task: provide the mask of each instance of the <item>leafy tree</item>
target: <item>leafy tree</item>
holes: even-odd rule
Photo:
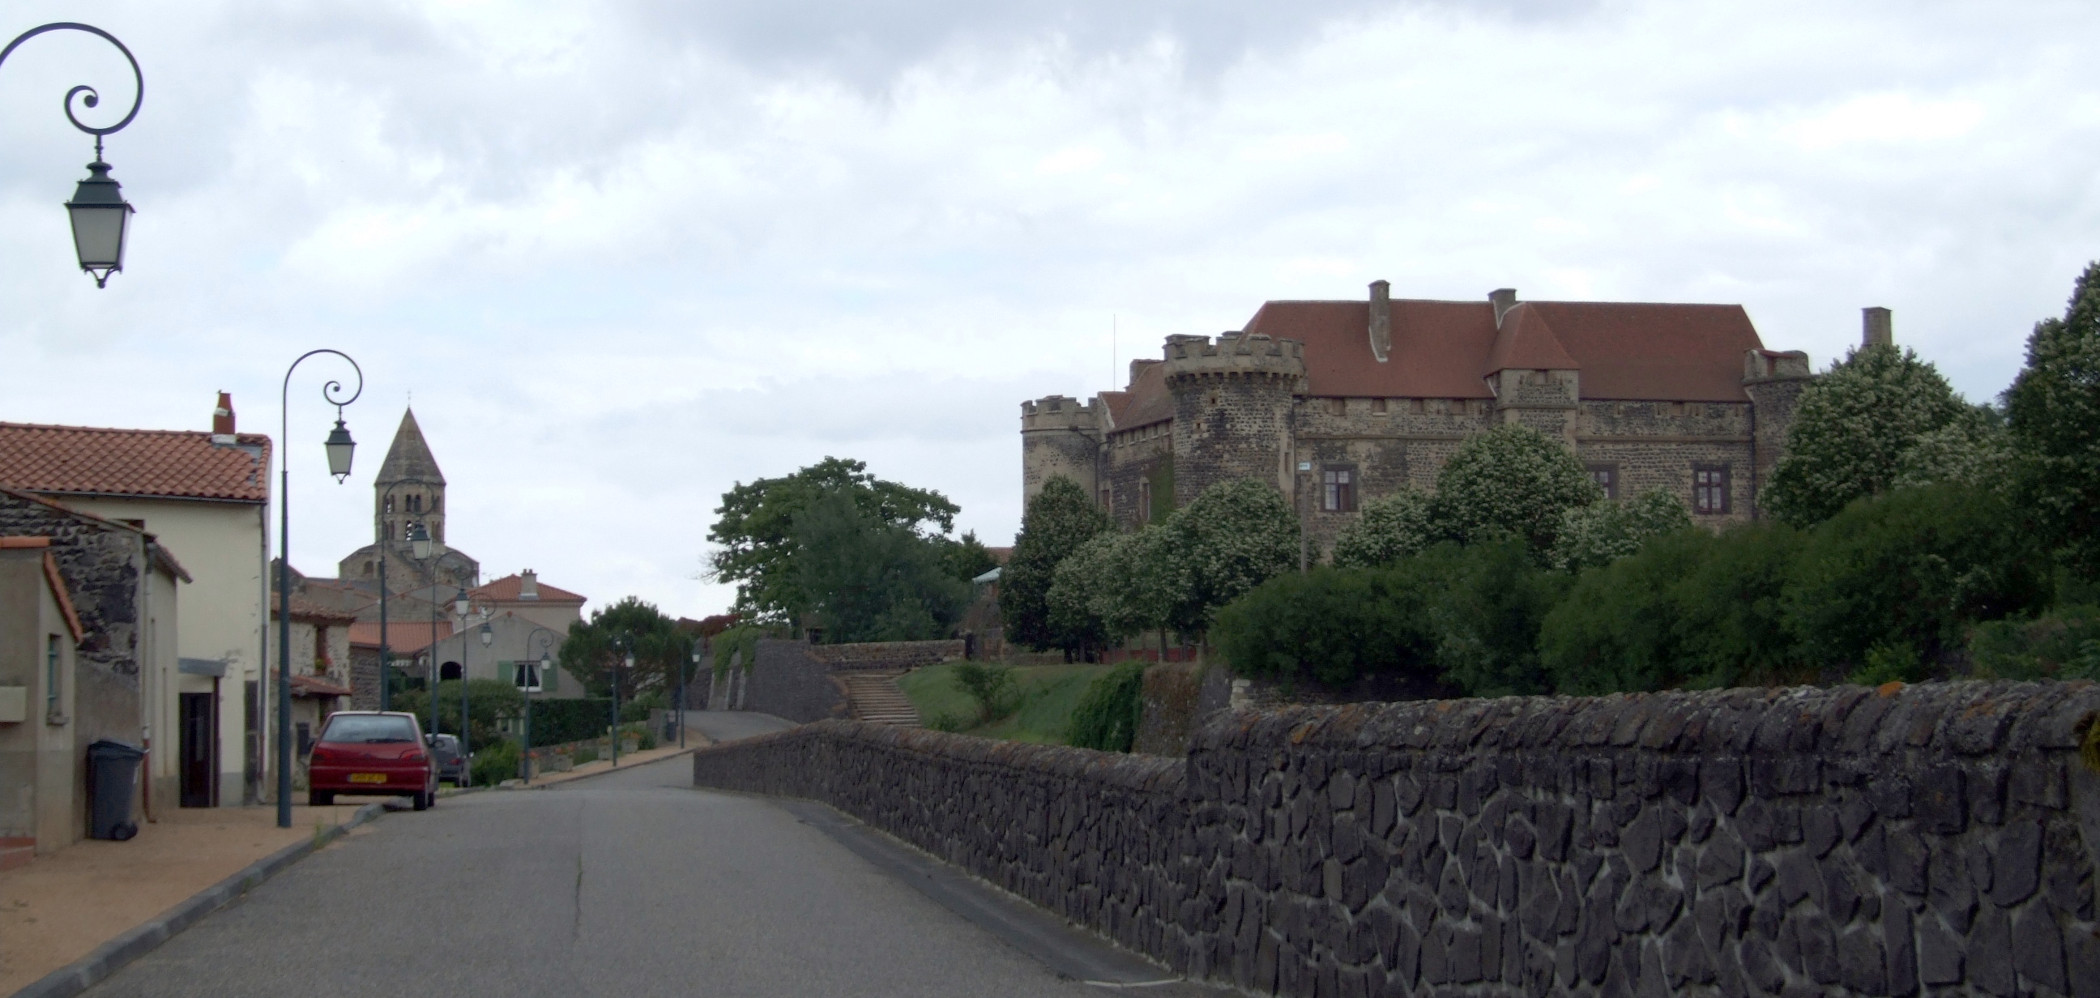
[[[2073,604],[2034,619],[2008,619],[1985,623],[1974,629],[1968,652],[1978,677],[2026,680],[2041,679],[2100,679],[2100,606]]]
[[[589,620],[572,623],[558,654],[563,668],[579,681],[590,696],[610,696],[617,680],[620,699],[632,703],[641,692],[674,688],[680,667],[687,662],[695,639],[677,629],[675,621],[641,598],[630,596],[593,612]],[[635,653],[636,667],[630,670],[623,666],[628,649]]]
[[[862,514],[885,524],[915,531],[926,525],[937,525],[943,535],[951,529],[958,507],[938,492],[913,488],[873,477],[861,461],[831,457],[784,477],[737,484],[725,494],[707,538],[720,547],[708,557],[713,578],[737,584],[737,595],[733,609],[749,623],[794,625],[796,612],[810,604],[809,596],[798,588],[792,564],[795,518],[824,495],[847,495]]]
[[[1046,599],[1050,627],[1058,645],[1080,651],[1090,659],[1092,650],[1107,647],[1112,636],[1104,618],[1116,612],[1116,589],[1120,587],[1116,555],[1122,535],[1110,530],[1090,538],[1055,567]]]
[[[2049,542],[2061,552],[2066,564],[2087,580],[2100,580],[2100,263],[2093,263],[2078,278],[2064,316],[2039,322],[2028,340],[2026,364],[2005,396],[2011,435],[2020,467],[2019,495],[2023,505],[2034,510]]]
[[[1403,489],[1365,504],[1358,518],[1342,530],[1336,540],[1332,560],[1335,566],[1365,568],[1388,564],[1418,553],[1435,543],[1437,529],[1432,517],[1433,501],[1429,495],[1413,489]]]
[[[1806,536],[1782,523],[1762,521],[1731,525],[1716,535],[1687,531],[1705,541],[1708,550],[1698,568],[1679,582],[1673,593],[1683,674],[1688,686],[1721,687],[1751,683],[1773,685],[1814,681],[1817,673],[1806,665],[1806,653],[1787,609],[1786,597]]]
[[[2003,486],[2013,474],[2012,444],[2002,412],[1988,405],[1966,406],[1958,416],[1941,428],[1920,434],[1899,460],[1893,488],[1919,487],[1948,482],[1990,487]]]
[[[1286,573],[1270,579],[1219,611],[1214,633],[1216,644],[1235,671],[1244,676],[1291,681],[1308,679],[1336,687],[1371,672],[1408,673],[1435,680],[1435,642],[1427,612],[1429,592],[1413,574],[1391,569],[1340,568],[1321,566],[1304,573]]]
[[[1976,418],[1934,367],[1907,348],[1873,346],[1855,349],[1803,390],[1787,438],[1784,454],[1762,492],[1760,503],[1778,518],[1799,527],[1811,526],[1837,514],[1854,500],[1891,490],[1906,470],[1905,458],[1922,439]],[[1922,455],[1909,466],[1913,476],[1941,461]],[[1958,429],[1943,443],[1959,452],[1965,430]]]
[[[1539,659],[1538,642],[1541,626],[1568,586],[1567,576],[1539,568],[1529,546],[1517,536],[1502,534],[1462,548],[1447,542],[1399,565],[1399,569],[1415,576],[1412,585],[1432,592],[1428,612],[1436,643],[1436,660],[1445,678],[1475,696],[1530,695],[1548,691],[1547,677]]]
[[[1095,535],[1114,529],[1111,520],[1077,484],[1062,476],[1051,478],[1028,504],[1012,554],[1000,577],[999,606],[1008,641],[1040,650],[1058,646],[1071,651],[1076,645],[1062,643],[1051,623],[1047,599],[1057,565]]]
[[[1540,555],[1551,549],[1559,531],[1562,511],[1599,501],[1603,494],[1571,449],[1533,429],[1515,424],[1504,424],[1472,437],[1462,444],[1439,472],[1431,515],[1437,534],[1469,545],[1499,533],[1514,534]]]
[[[1255,480],[1235,480],[1212,485],[1174,514],[1166,528],[1166,544],[1181,582],[1185,583],[1167,614],[1166,624],[1185,633],[1200,634],[1208,628],[1217,610],[1273,576],[1292,570],[1297,566],[1300,532],[1296,514],[1274,486]]]
[[[1692,526],[1689,510],[1681,498],[1669,490],[1656,488],[1622,503],[1606,500],[1564,510],[1548,562],[1557,569],[1569,572],[1605,565],[1638,551],[1647,539]]]
[[[834,493],[819,497],[796,517],[791,536],[794,542],[791,558],[793,589],[805,603],[795,609],[820,628],[827,642],[914,640],[938,638],[949,633],[968,599],[968,582],[953,575],[941,549],[912,530],[865,514],[848,494]]]
[[[1951,483],[1860,500],[1817,528],[1808,539],[1787,594],[1788,613],[1811,653],[1830,664],[1863,665],[1870,648],[1908,646],[1922,661],[1937,662],[1946,649],[1963,647],[1969,625],[2039,608],[2047,602],[2050,586],[2044,551],[2008,501],[1991,490]]]
[[[990,723],[1010,715],[1019,706],[1021,694],[1010,667],[976,662],[965,662],[955,665],[953,675],[956,685],[977,701],[979,708],[978,724]]]
[[[498,721],[522,716],[523,694],[515,685],[495,679],[472,679],[466,681],[470,752],[505,740]],[[459,733],[460,707],[460,680],[446,680],[437,685],[438,722],[441,732]],[[392,709],[416,714],[424,719],[421,725],[427,732],[431,699],[427,690],[417,689],[397,693],[392,700]]]
[[[1143,666],[1135,662],[1115,667],[1092,681],[1075,707],[1068,729],[1067,740],[1073,746],[1107,751],[1131,752],[1142,715]]]
[[[959,540],[950,540],[944,536],[931,539],[940,553],[942,565],[951,575],[967,583],[998,566],[997,560],[991,553],[976,537],[973,531],[966,531]]]
[[[1142,631],[1165,626],[1170,608],[1187,599],[1188,587],[1179,570],[1181,564],[1170,546],[1171,537],[1164,528],[1148,525],[1135,532],[1098,534],[1058,565],[1048,597],[1052,624],[1065,642],[1104,646],[1123,641]]]

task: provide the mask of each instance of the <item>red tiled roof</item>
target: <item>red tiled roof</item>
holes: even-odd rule
[[[449,620],[442,620],[435,623],[426,619],[389,619],[387,626],[387,643],[397,652],[424,648],[453,634],[453,626]],[[350,625],[348,634],[351,645],[375,648],[379,647],[380,625],[378,621],[360,621]]]
[[[1132,429],[1171,419],[1174,414],[1174,403],[1165,383],[1165,364],[1154,363],[1142,367],[1129,387],[1126,397],[1119,407],[1112,405],[1113,425],[1117,431]]]
[[[520,602],[566,602],[583,603],[587,597],[549,585],[543,581],[537,583],[538,598],[534,600],[524,600],[520,597],[522,578],[518,573],[491,581],[470,591],[473,597],[499,603]]]
[[[355,614],[334,610],[317,604],[303,596],[295,594],[291,601],[291,619],[295,621],[322,624],[351,624],[357,619]],[[272,618],[276,619],[280,614],[282,603],[274,594],[271,605]]]
[[[324,676],[308,675],[292,675],[289,683],[292,694],[300,696],[313,696],[340,697],[351,696],[353,692],[350,688],[333,683]]]
[[[0,422],[0,484],[34,492],[187,498],[260,503],[269,500],[267,477],[270,441],[265,435],[237,434],[238,446],[214,446],[211,434],[203,432],[93,428]],[[250,455],[248,447],[261,447],[260,456]]]
[[[1541,314],[1527,302],[1516,305],[1506,314],[1487,363],[1481,373],[1485,375],[1509,369],[1541,370],[1545,369],[1580,370],[1580,365],[1568,355]]]
[[[1510,358],[1526,360],[1564,356],[1582,371],[1581,395],[1594,399],[1693,401],[1744,401],[1747,397],[1741,385],[1744,352],[1763,346],[1740,305],[1565,302],[1525,302],[1509,314],[1527,313],[1520,324],[1543,323],[1535,344],[1528,328],[1510,346]],[[1497,347],[1509,329],[1497,330],[1491,303],[1395,299],[1390,303],[1392,346],[1389,363],[1377,363],[1368,341],[1369,304],[1362,301],[1273,301],[1264,304],[1246,325],[1245,332],[1299,340],[1305,347],[1309,394],[1314,396],[1464,398],[1491,397],[1482,377],[1492,371]],[[1141,380],[1131,388],[1140,398],[1131,408],[1162,404],[1171,415],[1171,397],[1163,390],[1148,400]],[[1142,425],[1134,415],[1127,425]]]

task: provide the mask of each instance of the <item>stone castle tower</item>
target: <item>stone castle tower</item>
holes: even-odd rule
[[[446,545],[446,482],[411,408],[404,415],[374,482],[374,542],[353,552],[339,563],[339,578],[377,589],[382,546],[389,592],[400,594],[424,589],[441,601],[450,597],[452,590],[475,587],[479,582],[479,564],[475,559]],[[432,557],[418,562],[410,541],[411,527],[421,523],[434,543]]]

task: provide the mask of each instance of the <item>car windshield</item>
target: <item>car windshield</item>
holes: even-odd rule
[[[341,743],[419,742],[419,732],[413,723],[405,717],[378,715],[336,715],[331,718],[321,741]]]

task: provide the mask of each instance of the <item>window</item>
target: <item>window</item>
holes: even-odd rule
[[[536,662],[529,661],[516,662],[515,684],[522,690],[529,692],[536,692],[541,690],[541,686]]]
[[[327,637],[327,628],[322,626],[316,626],[314,632],[313,661],[313,672],[317,675],[326,673],[331,662],[328,652]]]
[[[1138,515],[1139,524],[1150,523],[1152,519],[1152,505],[1151,484],[1150,480],[1141,480],[1139,484]]]
[[[54,721],[60,717],[60,708],[62,697],[63,674],[61,670],[61,648],[60,637],[51,634],[47,638],[45,686],[46,690],[46,718]]]
[[[1323,486],[1322,509],[1331,512],[1347,512],[1356,509],[1353,469],[1344,467],[1329,467],[1322,472]]]
[[[1099,491],[1099,504],[1101,509],[1105,512],[1112,512],[1112,493],[1109,487],[1104,486]]]
[[[461,679],[462,671],[460,663],[447,661],[441,664],[439,676],[440,681],[454,681]]]
[[[1730,510],[1730,468],[1724,464],[1720,466],[1694,466],[1694,494],[1693,511],[1700,515],[1714,515],[1727,514]]]
[[[1372,410],[1374,414],[1384,414],[1388,412],[1388,400],[1383,398],[1377,398],[1372,401]]]
[[[1330,413],[1334,415],[1346,415],[1347,409],[1347,400],[1344,398],[1333,398],[1328,400],[1328,408]]]
[[[1618,499],[1618,486],[1617,466],[1613,464],[1589,464],[1586,469],[1592,479],[1600,488],[1607,499]]]
[[[418,494],[411,494],[406,497],[407,501],[407,507],[409,512],[421,512],[422,508],[422,496]]]
[[[394,502],[393,497],[389,495],[383,501],[383,513],[390,514],[394,512]]]

